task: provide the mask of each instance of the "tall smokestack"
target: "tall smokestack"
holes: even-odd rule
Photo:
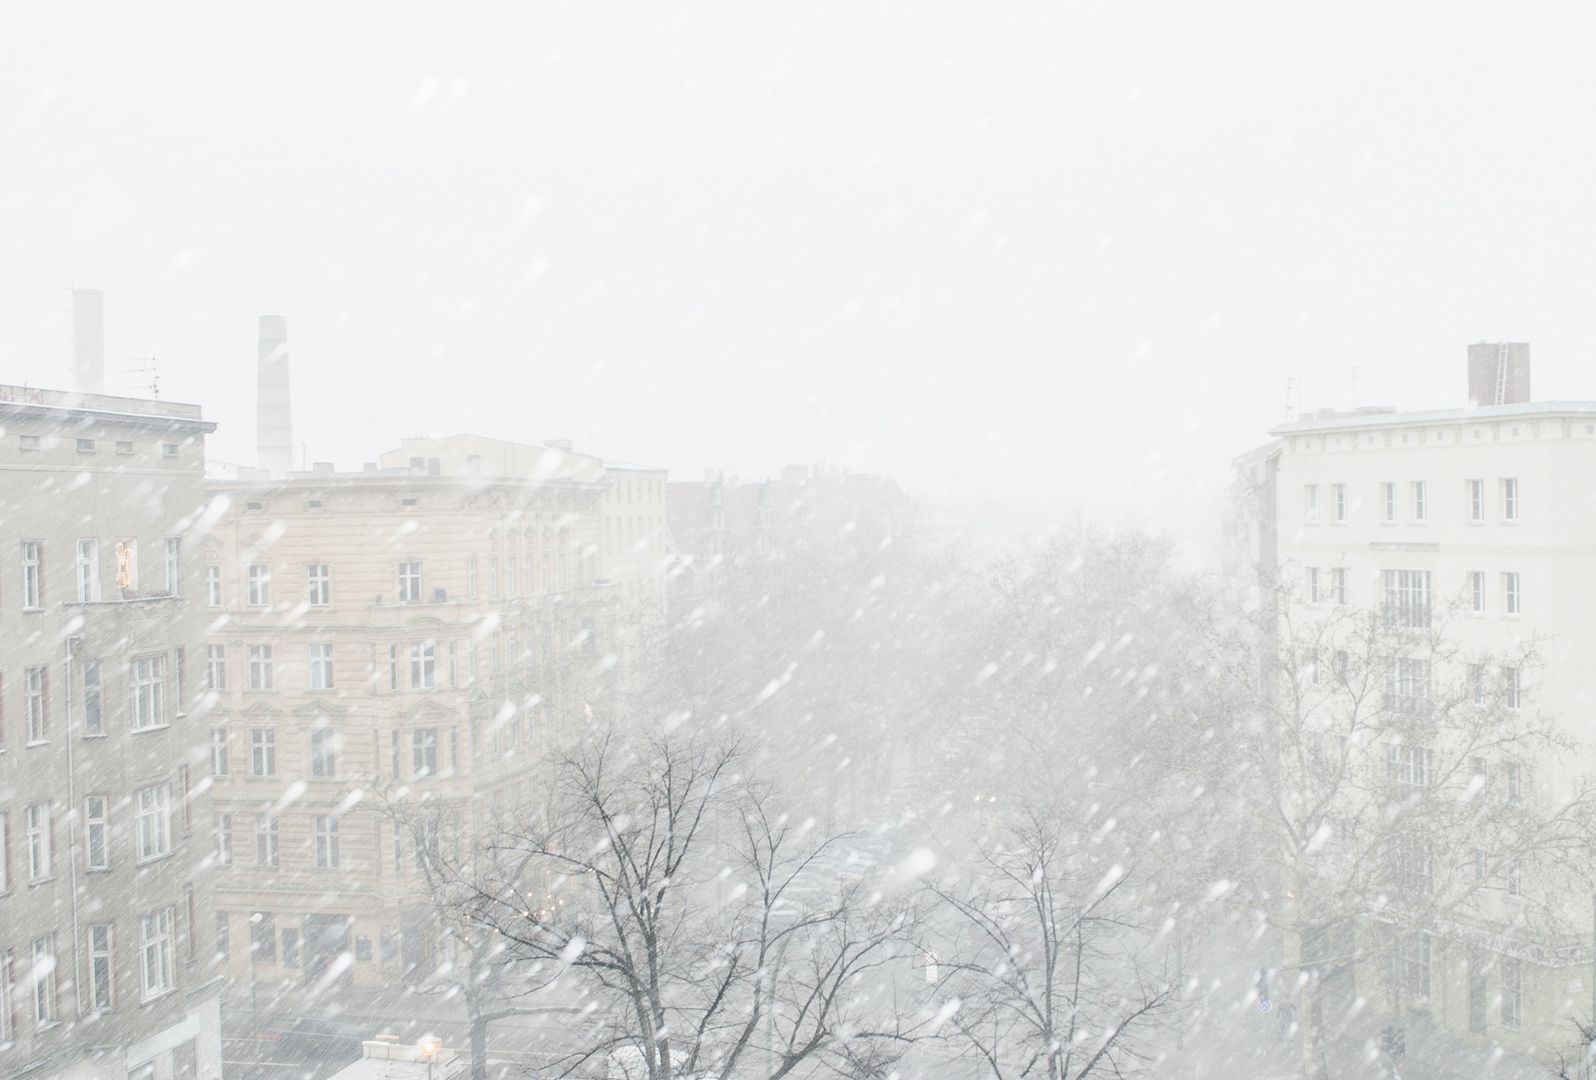
[[[274,476],[286,476],[292,469],[292,436],[286,318],[268,315],[259,317],[257,408],[257,467],[268,471]]]
[[[1527,343],[1504,343],[1475,343],[1468,347],[1468,381],[1470,406],[1481,406],[1524,403],[1531,401],[1530,366],[1530,349]]]
[[[103,294],[99,289],[72,289],[73,305],[75,384],[78,393],[104,394],[105,388]]]

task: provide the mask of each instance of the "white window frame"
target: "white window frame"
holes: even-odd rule
[[[86,942],[88,958],[88,1002],[91,1010],[96,1013],[108,1012],[114,1005],[114,926],[110,923],[95,923],[88,926],[86,932]]]
[[[333,645],[329,642],[312,642],[307,645],[307,654],[308,688],[312,690],[334,690]]]
[[[79,538],[75,544],[77,593],[78,603],[99,602],[101,598],[100,571],[100,563],[97,538]]]
[[[221,567],[217,565],[207,565],[206,570],[207,607],[218,608],[222,606],[222,588]]]
[[[1395,523],[1397,519],[1398,502],[1397,491],[1397,483],[1393,481],[1383,481],[1382,486],[1382,522],[1387,523]]]
[[[398,579],[398,594],[400,603],[415,603],[420,602],[422,595],[421,561],[407,561],[399,564]]]
[[[1483,523],[1486,519],[1485,496],[1485,483],[1483,479],[1467,479],[1468,523]]]
[[[257,813],[255,822],[256,864],[260,866],[273,867],[280,865],[280,842],[279,823],[277,815],[269,813]]]
[[[255,608],[270,608],[271,574],[269,564],[251,564],[246,569],[247,599],[248,606]]]
[[[223,727],[212,727],[211,732],[211,776],[216,777],[224,777],[230,775],[230,761],[227,730]]]
[[[174,989],[174,965],[175,909],[170,905],[144,915],[141,919],[141,1000],[150,1001]]]
[[[177,537],[167,537],[165,541],[165,586],[167,595],[177,596],[181,590],[180,565],[181,540]]]
[[[316,867],[324,869],[337,869],[339,865],[339,825],[337,815],[315,815],[314,826],[314,834]]]
[[[1338,605],[1345,605],[1347,601],[1347,569],[1343,567],[1331,568],[1331,600]]]
[[[1516,616],[1521,614],[1521,580],[1519,572],[1503,572],[1504,614],[1510,616]]]
[[[1486,614],[1486,594],[1485,573],[1481,571],[1470,571],[1471,614]]]
[[[273,687],[273,665],[272,644],[255,644],[248,646],[249,678],[249,690],[254,691],[271,691]]]
[[[309,735],[310,755],[310,769],[312,777],[319,779],[333,779],[337,777],[337,760],[341,739],[336,729],[329,725],[313,729]]]
[[[226,669],[226,644],[208,644],[207,649],[207,667],[206,678],[208,690],[219,693],[225,692],[227,688]]]
[[[44,743],[49,740],[48,671],[46,664],[24,669],[26,735],[28,744]]]
[[[149,730],[166,726],[164,684],[164,668],[165,656],[161,654],[149,654],[132,658],[130,665],[130,679],[133,709],[132,714],[132,730],[137,731]]]
[[[250,775],[254,777],[276,777],[275,728],[252,728],[251,733]]]
[[[23,540],[21,544],[22,552],[22,600],[23,610],[30,611],[43,610],[42,578],[43,559],[42,554],[42,540]]]
[[[1518,478],[1502,478],[1503,521],[1520,521],[1520,512]]]
[[[436,688],[436,646],[433,640],[412,643],[410,647],[410,689],[415,690],[431,690]]]
[[[171,789],[168,783],[160,783],[137,790],[135,794],[135,813],[136,861],[142,863],[166,857],[172,853]]]
[[[85,736],[100,736],[106,734],[105,725],[102,669],[101,661],[97,659],[85,659],[83,663],[83,719]]]
[[[1345,523],[1347,516],[1346,483],[1336,483],[1331,486],[1333,521],[1337,523]]]
[[[1415,522],[1425,522],[1427,518],[1427,486],[1425,480],[1411,481],[1411,489],[1413,516]]]
[[[29,880],[35,882],[47,880],[54,876],[52,806],[48,801],[32,804],[25,808],[25,835]]]
[[[1522,969],[1520,960],[1511,958],[1502,958],[1498,963],[1501,988],[1500,1021],[1503,1026],[1516,1030],[1522,1026]]]
[[[1306,571],[1308,591],[1308,598],[1310,603],[1317,603],[1322,599],[1321,584],[1321,570],[1316,567],[1309,567]],[[512,656],[515,651],[512,643]]]
[[[234,856],[231,813],[214,813],[213,818],[213,826],[214,848],[217,865],[222,867],[233,866]]]
[[[84,863],[86,871],[102,871],[110,869],[110,833],[109,798],[104,794],[97,793],[84,796]]]
[[[57,974],[59,967],[54,941],[55,935],[51,933],[34,939],[32,944],[33,964],[30,974],[34,1007],[35,1027],[44,1027],[58,1021],[57,1006]]]
[[[307,599],[311,607],[330,607],[330,565],[323,563],[307,564]]]
[[[438,729],[434,727],[419,727],[412,730],[412,776],[416,778],[438,776]]]

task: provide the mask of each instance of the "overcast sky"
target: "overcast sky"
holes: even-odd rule
[[[998,498],[1205,533],[1228,463],[1284,415],[1289,377],[1302,381],[1305,406],[1368,404],[1462,405],[1466,343],[1505,338],[1533,343],[1536,397],[1596,398],[1596,204],[1591,143],[1596,133],[1596,9],[1589,5],[1175,3],[923,6],[701,4],[675,15],[656,5],[34,4],[11,0],[0,11],[0,381],[70,386],[70,285],[106,289],[109,368],[157,359],[163,397],[200,402],[219,423],[213,457],[253,460],[255,317],[273,312],[289,319],[296,435],[309,457],[355,468],[406,433],[473,431],[535,441],[569,435],[580,449],[667,466],[684,477],[716,464],[751,473],[820,460],[891,474],[919,493]],[[145,376],[112,374],[113,388],[133,392]]]

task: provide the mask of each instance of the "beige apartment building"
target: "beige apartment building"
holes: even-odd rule
[[[1400,605],[1452,613],[1447,631],[1473,656],[1504,656],[1533,636],[1543,663],[1532,686],[1514,668],[1488,674],[1507,681],[1508,708],[1534,707],[1557,719],[1583,749],[1560,760],[1489,764],[1550,801],[1589,781],[1596,744],[1595,688],[1588,667],[1596,642],[1596,402],[1531,402],[1527,345],[1471,346],[1469,407],[1407,413],[1381,409],[1309,414],[1273,430],[1274,442],[1240,459],[1228,522],[1234,569],[1265,604],[1276,582],[1289,588],[1305,610]],[[1468,947],[1423,935],[1403,945],[1405,990],[1442,1029],[1528,1053],[1566,1047],[1574,1036],[1572,1017],[1589,1017],[1593,992],[1590,935],[1545,940],[1519,929],[1517,883],[1492,879],[1480,887],[1500,895],[1489,901],[1495,925],[1477,927],[1476,945],[1495,954],[1488,968],[1468,963]],[[1357,965],[1356,993],[1381,1002],[1384,992],[1377,962]],[[1592,897],[1566,897],[1572,926],[1590,926]]]
[[[199,538],[208,524],[204,483],[205,436],[214,428],[194,405],[0,386],[0,634],[7,644],[0,658],[0,1076],[189,1080],[222,1075],[210,877],[201,872],[209,853],[205,757],[210,724],[198,677],[207,638]]]
[[[601,459],[565,448],[460,436],[409,440],[357,474],[319,466],[310,473],[212,482],[227,506],[202,553],[211,632],[202,675],[216,700],[209,719],[219,940],[232,979],[301,1002],[307,990],[426,983],[448,954],[417,872],[416,845],[436,836],[471,838],[497,815],[537,804],[548,792],[554,748],[588,730],[590,689],[617,672],[617,580],[635,581],[640,595],[663,595],[641,537],[619,529],[607,544],[604,522],[647,512],[652,470],[622,470],[623,492]],[[410,816],[400,823],[379,810],[385,799],[397,799]]]

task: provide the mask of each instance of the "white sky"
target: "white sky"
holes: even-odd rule
[[[354,468],[405,433],[468,431],[532,440],[571,435],[580,449],[664,465],[690,479],[708,464],[755,472],[821,459],[894,475],[916,491],[1137,517],[1204,536],[1228,462],[1282,416],[1288,376],[1305,380],[1304,407],[1351,404],[1354,366],[1361,404],[1462,405],[1467,341],[1506,338],[1533,343],[1537,397],[1596,397],[1594,136],[1596,7],[1567,5],[1178,3],[1078,5],[697,5],[686,15],[642,5],[36,4],[12,0],[0,9],[0,381],[70,386],[69,284],[106,289],[109,368],[157,357],[164,397],[200,402],[220,424],[214,456],[252,460],[255,316],[288,316],[297,432],[310,457]]]

